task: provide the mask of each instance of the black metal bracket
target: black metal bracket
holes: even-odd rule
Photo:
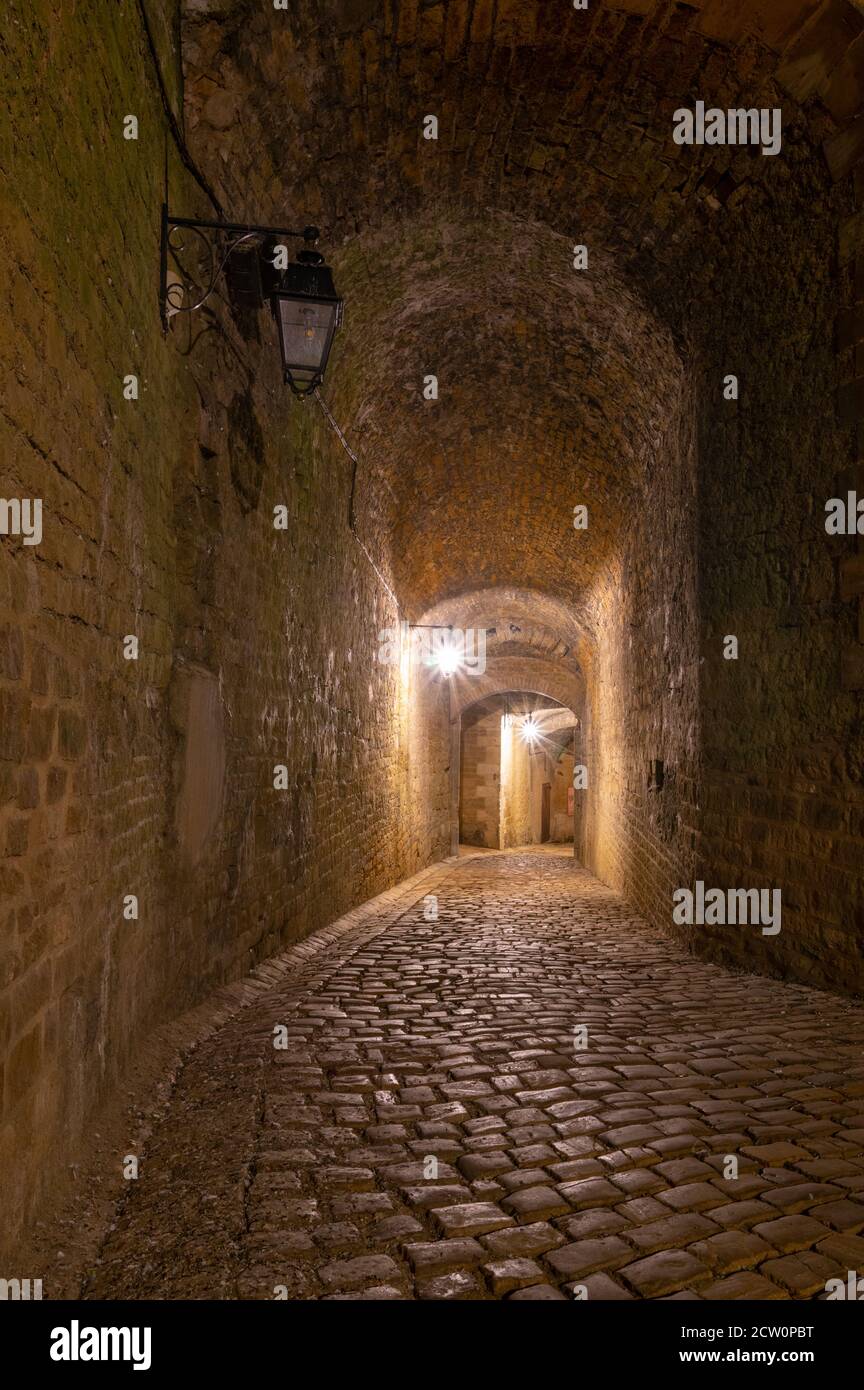
[[[167,203],[162,204],[160,256],[160,314],[164,330],[168,329],[170,317],[178,313],[189,313],[201,308],[215,290],[217,281],[232,254],[240,245],[257,238],[284,237],[303,240],[308,248],[312,247],[320,236],[319,229],[311,225],[302,229],[254,224],[242,224],[224,221],[181,218],[170,214]],[[210,282],[202,296],[191,304],[179,304],[171,300],[171,290],[176,287],[167,283],[169,255],[179,249],[171,245],[171,234],[178,229],[189,229],[202,239],[210,254]],[[230,238],[227,245],[220,247],[216,236],[209,240],[205,233],[217,233]],[[221,258],[217,266],[217,245]]]

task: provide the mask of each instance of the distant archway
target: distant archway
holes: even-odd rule
[[[581,841],[581,804],[577,812],[573,770],[581,751],[581,721],[574,710],[544,692],[510,689],[476,697],[464,706],[458,717],[459,743],[452,833],[457,847],[504,849],[549,842],[575,845]]]

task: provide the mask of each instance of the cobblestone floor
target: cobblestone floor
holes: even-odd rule
[[[302,955],[262,994],[189,1055],[85,1290],[89,1298],[513,1299],[824,1298],[825,1280],[864,1265],[864,1007],[835,997],[699,963],[643,923],[567,856],[523,853],[474,858],[438,868],[404,900],[346,930],[315,956]],[[424,894],[438,895],[439,920],[424,921]],[[275,1026],[287,1027],[288,1049],[274,1048]],[[723,1177],[728,1154],[738,1159],[738,1179]],[[581,1025],[588,1029],[587,1049],[575,1047]]]

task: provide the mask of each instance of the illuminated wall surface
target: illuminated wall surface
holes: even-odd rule
[[[276,955],[463,847],[515,851],[539,846],[542,785],[550,784],[550,839],[646,923],[703,962],[852,997],[864,991],[864,629],[861,624],[864,463],[864,10],[855,0],[561,3],[376,0],[289,6],[161,0],[87,7],[7,0],[2,51],[12,74],[0,123],[3,176],[0,461],[0,1171],[6,1241],[18,1241],[67,1189],[97,1127],[130,1089],[160,1031]],[[162,202],[179,216],[301,228],[314,222],[346,310],[319,393],[301,401],[287,390],[270,310],[246,306],[223,274],[203,308],[159,321]],[[782,930],[773,934],[673,916],[673,894],[695,885],[782,891]],[[507,696],[568,713],[573,741],[535,754],[502,721]],[[189,309],[210,265],[193,234],[168,261],[177,304]],[[466,643],[446,670],[419,633]]]

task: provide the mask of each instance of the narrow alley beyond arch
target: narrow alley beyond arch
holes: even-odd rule
[[[864,1259],[864,1065],[864,1007],[848,999],[703,963],[639,918],[567,853],[552,849],[469,856],[430,868],[262,967],[245,1004],[188,1055],[82,1293],[88,1298],[309,1299],[812,1298]]]

